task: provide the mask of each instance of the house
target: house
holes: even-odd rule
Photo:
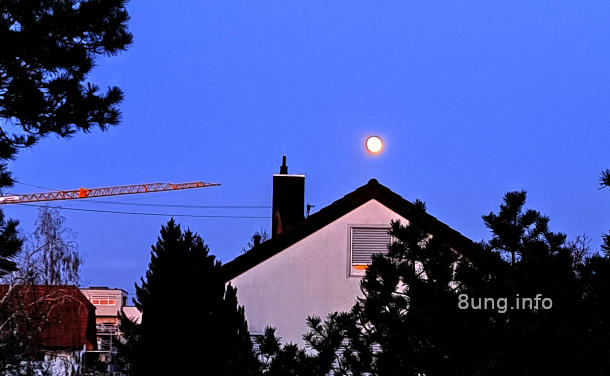
[[[95,308],[81,292],[74,286],[40,285],[0,285],[0,295],[3,299],[3,303],[14,316],[7,329],[17,334],[17,338],[31,338],[24,351],[24,359],[30,359],[21,365],[19,369],[5,370],[6,374],[18,373],[26,370],[37,371],[44,370],[52,374],[70,375],[77,374],[82,365],[83,356],[86,352],[95,350],[97,346],[95,335]]]
[[[100,352],[100,360],[105,361],[110,361],[111,355],[115,353],[114,342],[118,333],[120,320],[119,319],[119,313],[121,309],[127,302],[127,292],[121,289],[110,289],[107,287],[91,287],[79,289],[96,308],[95,320],[96,326],[96,332],[98,348],[97,352]]]
[[[360,283],[373,254],[386,252],[391,239],[388,231],[391,220],[399,220],[406,225],[415,206],[374,179],[305,219],[303,214],[305,205],[304,194],[305,175],[288,175],[285,157],[279,173],[273,177],[272,238],[260,244],[255,237],[255,244],[252,249],[223,266],[227,281],[237,288],[238,301],[244,308],[250,331],[255,336],[263,333],[266,326],[275,327],[277,335],[285,342],[303,344],[302,337],[307,331],[306,318],[311,315],[325,316],[332,312],[349,310],[361,295]],[[464,253],[472,242],[467,238],[432,216],[428,214],[423,225],[430,229],[430,234],[446,239],[449,246],[457,252]]]
[[[80,288],[80,290],[90,303],[96,307],[95,317],[97,346],[98,359],[108,364],[110,372],[117,372],[120,367],[117,363],[115,357],[117,350],[115,345],[115,341],[120,334],[119,328],[120,320],[119,314],[121,312],[133,321],[139,322],[141,318],[141,314],[136,307],[127,305],[128,294],[125,290],[119,289],[113,289],[103,286],[98,287]]]

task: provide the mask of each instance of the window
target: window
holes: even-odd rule
[[[112,297],[93,297],[92,296],[91,301],[94,305],[116,305],[116,299]]]
[[[388,253],[388,247],[392,240],[388,227],[350,227],[350,256],[351,260],[350,275],[355,276],[363,276],[365,272],[372,260],[372,255],[379,253]]]

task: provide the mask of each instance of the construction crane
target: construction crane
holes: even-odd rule
[[[221,185],[218,183],[190,182],[185,183],[155,183],[94,188],[80,188],[76,190],[57,191],[23,194],[18,194],[7,196],[0,196],[0,204],[13,204],[33,202],[78,199],[108,196],[145,193],[200,188]]]

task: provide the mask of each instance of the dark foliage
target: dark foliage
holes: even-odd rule
[[[551,232],[548,227],[549,219],[536,211],[525,209],[526,192],[509,192],[499,210],[483,217],[493,236],[489,243],[473,244],[466,258],[453,251],[443,240],[442,234],[430,236],[420,224],[426,207],[420,202],[407,227],[396,221],[390,230],[396,241],[392,244],[387,255],[376,255],[361,283],[363,296],[349,313],[332,314],[322,323],[319,318],[309,318],[310,332],[304,337],[313,351],[307,355],[297,348],[285,347],[267,362],[269,370],[282,369],[288,374],[305,375],[314,367],[323,375],[332,369],[336,375],[506,375],[577,374],[606,375],[610,370],[610,258],[591,254],[577,242],[568,243],[564,234]],[[538,308],[514,309],[517,297],[533,298],[539,295],[553,300],[551,309]],[[464,298],[494,298],[495,305],[484,309],[460,306],[460,301]],[[496,303],[506,298],[504,309]]]
[[[280,343],[281,339],[275,335],[275,328],[267,327],[263,336],[259,341],[259,356],[261,359],[261,372],[268,376],[293,375],[312,375],[311,370],[307,369],[305,365],[311,363],[304,351],[300,349],[294,344],[287,344],[283,346]]]
[[[0,159],[11,158],[19,147],[30,146],[44,136],[53,133],[63,137],[68,136],[79,130],[88,131],[95,126],[103,129],[109,125],[117,125],[120,113],[117,106],[122,99],[122,92],[118,87],[110,87],[106,93],[101,93],[98,87],[84,81],[94,65],[95,58],[101,55],[114,55],[124,50],[132,42],[132,36],[127,29],[128,16],[124,0],[88,1],[69,0],[65,1],[45,0],[39,1],[3,0],[1,4],[0,37],[4,45],[0,52],[0,117],[5,119],[0,134]]]
[[[200,237],[188,230],[183,233],[178,225],[172,219],[162,230],[156,244],[152,249],[150,265],[139,287],[136,283],[137,306],[142,312],[142,324],[134,324],[123,316],[121,328],[125,335],[125,340],[120,347],[122,357],[131,366],[131,375],[174,374],[249,375],[258,372],[258,364],[253,353],[243,309],[237,303],[235,287],[225,285],[220,263],[212,256]]]
[[[0,277],[1,277],[9,272],[16,270],[16,264],[12,260],[21,249],[24,240],[18,235],[17,230],[18,221],[14,220],[7,220],[4,218],[4,214],[0,209]]]
[[[610,187],[610,169],[607,169],[603,171],[602,172],[600,180],[600,185],[603,187]]]
[[[600,183],[602,188],[605,187],[610,188],[610,169],[607,169],[602,172],[602,175],[600,179]],[[602,235],[603,242],[602,247],[602,249],[606,255],[610,257],[610,232],[607,234]]]
[[[496,250],[507,252],[511,255],[511,265],[514,265],[518,254],[525,249],[527,244],[548,231],[548,217],[541,216],[539,212],[532,210],[522,211],[524,205],[526,200],[526,194],[524,190],[517,192],[510,192],[505,195],[504,202],[501,206],[498,214],[491,213],[482,217],[486,225],[491,231],[493,236],[490,242],[490,246]]]
[[[105,130],[108,126],[118,124],[120,116],[118,105],[123,97],[121,90],[114,86],[104,92],[86,79],[99,56],[114,55],[126,49],[132,41],[132,36],[127,29],[128,15],[125,9],[126,0],[68,0],[64,1],[50,0],[33,1],[23,0],[1,0],[0,8],[0,188],[12,186],[13,182],[6,161],[14,158],[19,149],[31,146],[43,137],[51,134],[66,137],[78,131],[89,131],[95,127]],[[20,250],[15,233],[16,221],[10,221],[0,227],[0,273],[15,268],[10,259]]]

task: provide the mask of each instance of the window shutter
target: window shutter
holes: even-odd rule
[[[352,230],[351,246],[352,250],[352,265],[370,264],[372,259],[372,254],[382,253],[384,254],[388,252],[388,246],[391,242],[391,235],[388,233],[390,228],[376,227],[353,227]]]

